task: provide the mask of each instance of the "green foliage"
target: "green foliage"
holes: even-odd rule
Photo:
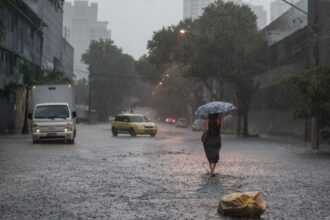
[[[175,64],[179,67],[186,78],[196,79],[204,84],[204,87],[208,89],[213,99],[219,99],[223,97],[223,91],[217,91],[214,94],[214,80],[218,85],[218,90],[226,84],[230,85],[234,92],[234,96],[226,98],[232,99],[234,98],[239,109],[238,113],[244,118],[244,134],[248,135],[247,119],[251,101],[255,92],[259,86],[258,82],[255,82],[254,77],[263,70],[265,61],[264,53],[267,45],[263,37],[257,30],[256,17],[249,7],[244,5],[237,5],[231,2],[225,3],[219,0],[207,7],[204,13],[200,18],[193,21],[187,20],[178,24],[178,25],[165,28],[155,33],[152,40],[148,43],[149,54],[148,58],[151,63],[157,66]],[[182,27],[186,30],[185,34],[179,36],[179,31]]]
[[[304,98],[304,102],[301,108],[297,109],[295,113],[295,118],[303,118],[316,117],[318,121],[320,129],[330,125],[330,67],[317,67],[317,68],[311,69],[301,74],[295,76],[291,78],[292,83],[296,86]]]
[[[135,60],[130,56],[122,53],[121,49],[114,45],[113,41],[107,40],[101,40],[99,41],[92,41],[88,50],[82,57],[82,61],[89,66],[91,82],[91,89],[92,93],[91,96],[91,108],[96,109],[100,121],[107,120],[108,116],[115,114],[121,111],[125,105],[129,105],[133,104],[130,98],[139,79],[135,69]]]
[[[160,81],[162,77],[162,73],[161,68],[157,68],[156,66],[152,64],[146,55],[143,55],[136,63],[136,69],[137,71],[144,81],[147,81],[153,83],[151,84],[155,84]]]
[[[27,87],[31,87],[32,85],[39,84],[47,84],[66,83],[72,83],[71,79],[66,76],[64,72],[58,71],[41,71],[39,67],[27,63],[20,65],[20,73],[22,74],[24,83]]]
[[[148,41],[148,46],[149,54],[148,59],[150,63],[158,67],[166,66],[166,65],[174,63],[178,65],[186,63],[187,59],[190,55],[191,50],[188,49],[191,48],[190,41],[188,41],[186,36],[180,34],[180,29],[188,30],[193,24],[193,22],[190,18],[181,22],[177,25],[173,25],[169,27],[165,28],[165,27],[158,31],[154,33],[152,40]]]

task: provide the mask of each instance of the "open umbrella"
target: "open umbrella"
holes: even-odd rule
[[[195,115],[203,116],[210,114],[220,113],[224,113],[237,109],[233,104],[227,102],[217,101],[213,101],[201,106],[196,110]]]

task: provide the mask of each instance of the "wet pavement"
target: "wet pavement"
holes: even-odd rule
[[[330,151],[326,145],[321,152],[313,152],[303,143],[295,141],[285,141],[260,138],[243,139],[232,136],[224,136],[219,165],[216,177],[211,178],[208,172],[208,166],[200,140],[200,133],[161,124],[159,134],[154,138],[147,136],[131,137],[125,134],[115,138],[110,135],[110,124],[94,125],[79,125],[76,144],[32,144],[31,136],[0,136],[0,219],[232,219],[223,217],[217,213],[217,206],[220,198],[229,193],[240,191],[262,191],[267,203],[267,210],[262,219],[330,219]]]

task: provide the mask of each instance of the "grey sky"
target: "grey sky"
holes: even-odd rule
[[[146,47],[147,41],[151,39],[153,32],[158,30],[165,26],[176,24],[183,18],[183,0],[89,0],[89,2],[97,2],[99,6],[99,20],[108,21],[109,23],[109,27],[112,32],[112,39],[116,45],[123,49],[124,52],[130,54],[136,59],[147,52]],[[270,0],[243,0],[246,2],[257,5],[263,5],[267,10],[269,7]]]

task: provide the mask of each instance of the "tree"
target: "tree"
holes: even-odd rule
[[[155,84],[163,81],[163,85],[157,89],[158,93],[154,98],[158,110],[164,114],[167,114],[188,117],[186,109],[189,107],[195,109],[201,102],[200,94],[198,92],[198,82],[194,79],[190,77],[186,77],[186,65],[192,52],[190,42],[187,37],[180,34],[180,30],[187,30],[194,23],[190,18],[181,22],[177,25],[173,25],[166,28],[165,27],[154,33],[153,38],[148,43],[148,56],[144,56],[142,61],[148,64],[143,66],[145,67],[152,66],[149,76],[154,76],[149,81]],[[146,73],[148,72],[148,68],[144,68]]]
[[[144,55],[140,57],[140,59],[135,63],[136,70],[143,80],[149,82],[153,84],[157,84],[162,78],[162,72],[160,68],[157,68],[157,66],[151,63],[149,57],[146,55]]]
[[[254,93],[258,88],[258,84],[254,79],[255,75],[259,73],[263,67],[263,53],[266,47],[266,42],[258,31],[256,23],[256,17],[248,6],[243,5],[241,6],[230,2],[226,3],[218,1],[206,8],[204,13],[196,22],[190,31],[193,35],[190,38],[192,42],[193,52],[187,66],[189,75],[200,79],[209,91],[213,99],[223,99],[223,86],[228,83],[232,88],[235,95],[226,99],[230,99],[234,98],[238,109],[238,119],[243,116],[243,136],[249,136],[248,125],[248,115],[251,101]],[[240,119],[238,122],[238,134],[240,134]],[[218,88],[214,90],[214,82],[217,82]]]
[[[122,51],[110,40],[102,40],[98,41],[92,41],[88,50],[82,57],[82,61],[88,65],[89,65],[90,77],[89,75],[90,80],[89,84],[91,87],[91,109],[96,109],[98,116],[98,120],[102,121],[107,120],[109,115],[116,114],[121,111],[125,103],[127,105],[132,104],[127,101],[132,95],[133,88],[136,86],[136,83],[139,78],[135,69],[135,60],[130,56],[122,53]]]
[[[325,127],[330,125],[330,67],[318,67],[308,70],[303,73],[290,78],[290,80],[298,89],[304,98],[305,101],[302,106],[295,111],[294,116],[296,118],[313,118],[316,122],[316,128],[312,135],[312,148],[317,149],[319,148],[320,140],[320,130]]]

